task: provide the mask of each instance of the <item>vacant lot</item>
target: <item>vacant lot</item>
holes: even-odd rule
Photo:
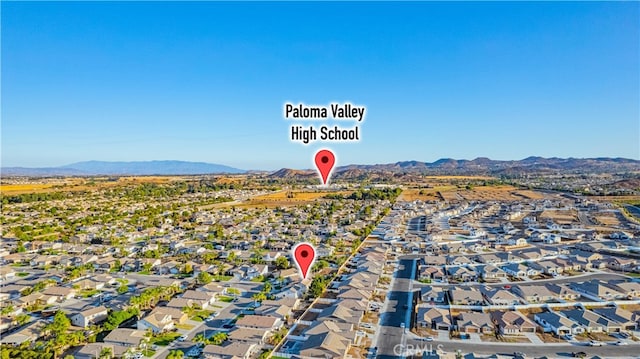
[[[232,206],[242,208],[248,207],[255,208],[268,208],[288,206],[295,206],[314,202],[314,201],[323,199],[327,194],[339,194],[345,196],[349,195],[353,192],[347,191],[278,191],[267,194],[253,197],[239,204],[231,203]]]
[[[443,185],[441,186],[431,186],[428,188],[410,188],[404,189],[399,198],[399,200],[412,201],[416,200],[429,201],[441,200],[442,198],[437,194],[440,192],[447,192],[454,191],[458,189],[458,187],[453,185]]]
[[[37,183],[31,184],[10,184],[6,185],[4,184],[0,185],[0,193],[7,195],[20,194],[28,193],[45,192],[49,189],[54,186],[53,184]]]
[[[15,182],[16,183],[6,182],[0,184],[0,192],[4,195],[15,195],[29,193],[61,192],[68,191],[84,191],[146,183],[155,183],[160,184],[183,180],[186,179],[184,177],[172,176],[128,176],[115,178],[103,177],[81,178],[51,179],[44,179],[27,183],[23,183]]]
[[[436,185],[432,184],[427,188],[408,188],[403,190],[400,199],[408,201],[418,200],[429,201],[439,200],[456,201],[464,200],[469,201],[479,200],[482,201],[494,200],[501,201],[515,201],[531,199],[541,199],[545,197],[543,193],[530,190],[521,190],[509,185],[485,186],[474,186],[468,187],[460,185],[447,184],[443,184],[442,178],[456,177],[454,176],[440,177],[441,183]]]
[[[567,224],[579,221],[576,210],[546,210],[541,213],[540,218],[543,219],[550,219],[557,223],[562,224]]]

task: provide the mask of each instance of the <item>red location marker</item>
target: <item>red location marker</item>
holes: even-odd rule
[[[309,270],[313,264],[315,260],[315,251],[314,247],[310,244],[305,242],[297,244],[293,249],[293,256],[296,264],[300,272],[302,279],[306,279]]]
[[[324,149],[317,152],[315,156],[315,163],[318,170],[319,171],[324,185],[326,185],[328,181],[331,172],[335,163],[335,157],[333,153],[329,150]]]

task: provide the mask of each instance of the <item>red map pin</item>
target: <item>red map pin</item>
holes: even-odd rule
[[[324,185],[327,185],[329,177],[335,163],[335,157],[333,153],[329,150],[324,149],[317,152],[315,156],[315,163],[317,168],[321,175],[322,179]]]
[[[313,264],[315,259],[315,249],[311,244],[304,242],[296,245],[293,249],[293,256],[296,264],[300,272],[302,279],[306,279],[309,270]]]

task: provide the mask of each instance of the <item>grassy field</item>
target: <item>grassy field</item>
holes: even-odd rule
[[[176,332],[166,332],[168,333],[163,333],[157,336],[153,337],[150,341],[151,344],[155,344],[161,346],[166,346],[168,345],[176,339],[181,336],[181,334]]]

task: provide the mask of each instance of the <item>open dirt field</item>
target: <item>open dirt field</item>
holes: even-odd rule
[[[446,185],[444,186],[434,186],[430,188],[408,188],[404,189],[399,198],[399,200],[411,201],[418,200],[426,201],[441,200],[441,198],[438,194],[438,192],[454,191],[458,188],[453,185]]]
[[[539,192],[528,190],[520,190],[512,186],[507,185],[495,186],[475,186],[470,189],[463,188],[453,185],[441,185],[428,188],[408,188],[403,190],[400,199],[408,201],[419,200],[427,201],[434,200],[446,200],[450,201],[461,200],[473,201],[474,200],[487,200],[510,201],[533,199],[535,200],[544,198],[544,194]]]
[[[107,177],[89,178],[42,179],[38,181],[8,183],[7,182],[0,184],[0,192],[4,195],[13,195],[29,193],[38,193],[68,191],[79,191],[90,190],[136,184],[149,183],[155,183],[160,184],[183,180],[183,177],[171,176],[128,176],[113,179]]]
[[[607,226],[618,226],[622,225],[622,223],[620,219],[620,217],[613,213],[602,213],[595,215],[594,218],[597,222],[598,223]]]
[[[578,222],[579,220],[577,215],[577,211],[573,210],[545,210],[540,214],[539,218],[548,218],[559,224],[568,224],[574,222]]]
[[[241,203],[221,203],[222,206],[231,206],[241,208],[269,208],[289,206],[294,206],[311,203],[317,200],[321,200],[325,196],[329,194],[340,194],[346,196],[351,194],[351,191],[315,191],[311,192],[299,191],[280,191],[253,197]]]

